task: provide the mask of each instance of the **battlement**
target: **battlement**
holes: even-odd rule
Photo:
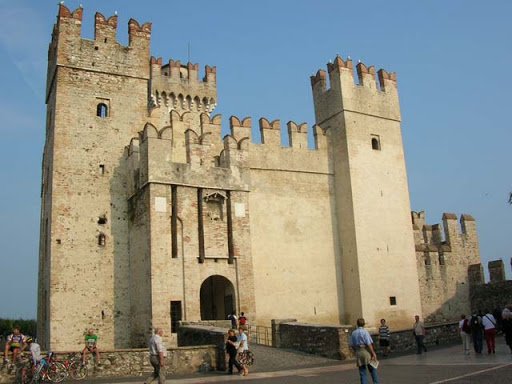
[[[361,62],[356,65],[358,84],[354,79],[353,64],[350,58],[344,59],[338,55],[333,61],[328,63],[327,67],[331,84],[331,90],[335,85],[336,81],[336,77],[342,76],[344,80],[350,80],[354,86],[364,86],[370,88],[379,90],[383,92],[390,91],[394,88],[396,89],[397,78],[396,73],[387,71],[383,69],[379,69],[377,79],[376,76],[376,71],[374,66],[368,66]],[[312,87],[314,92],[324,92],[328,91],[327,84],[327,74],[325,70],[318,70],[316,74],[310,77]]]
[[[199,78],[199,65],[190,62],[183,64],[178,60],[171,60],[166,64],[162,66],[162,58],[151,57],[150,61],[151,67],[151,91],[152,103],[154,107],[160,107],[163,105],[169,109],[184,110],[194,112],[202,112],[211,113],[217,105],[216,72],[216,67],[205,66],[205,72],[201,81]]]
[[[440,251],[447,252],[451,252],[453,246],[460,247],[466,244],[472,243],[478,247],[478,240],[476,228],[476,220],[470,215],[466,214],[462,214],[459,220],[456,214],[450,213],[443,213],[442,219],[444,224],[426,225],[425,211],[416,212],[412,211],[411,216],[416,248],[417,251],[426,252],[436,252]]]
[[[81,38],[82,28],[83,7],[79,7],[72,12],[63,4],[60,3],[56,22],[53,29],[51,42],[49,46],[48,57],[47,95],[49,93],[57,67],[66,67],[72,69],[81,69],[92,72],[113,74],[145,79],[149,78],[149,69],[148,65],[151,33],[151,23],[145,23],[141,25],[134,19],[129,19],[128,26],[129,44],[126,48],[117,41],[118,16],[114,15],[107,18],[98,11],[95,15],[94,40]]]
[[[81,27],[83,15],[83,10],[82,6],[71,12],[62,2],[59,6],[56,25],[54,25],[52,41],[56,39],[59,34],[66,34],[66,38],[80,38],[82,32]],[[118,19],[117,14],[107,18],[98,11],[95,15],[94,36],[95,41],[107,38],[115,38],[117,33]],[[151,36],[151,23],[145,23],[141,25],[134,19],[130,19],[128,25],[129,47],[133,46],[139,40],[149,40]]]
[[[356,66],[357,80],[355,82],[353,62],[350,58],[344,59],[338,55],[334,60],[327,64],[327,72],[321,68],[310,78],[315,105],[315,111],[317,122],[321,122],[343,110],[358,112],[400,121],[397,86],[397,78],[395,73],[390,73],[383,69],[376,70],[374,66],[368,66],[360,61]]]

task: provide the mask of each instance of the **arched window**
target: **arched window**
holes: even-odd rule
[[[372,135],[371,141],[372,149],[375,150],[380,150],[380,140],[378,136]]]
[[[104,103],[99,103],[97,106],[97,116],[101,118],[105,118],[108,117],[108,106]]]

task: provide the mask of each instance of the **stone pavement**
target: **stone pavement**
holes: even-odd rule
[[[461,345],[433,349],[422,355],[409,355],[395,356],[382,360],[379,369],[382,383],[405,384],[434,384],[449,383],[453,384],[506,382],[503,377],[512,377],[512,355],[507,347],[503,342],[502,337],[498,337],[497,353],[493,355],[482,354],[478,355],[473,353],[468,356],[463,354]],[[250,346],[255,353],[256,359],[248,377],[230,376],[222,372],[215,372],[204,374],[189,375],[185,377],[168,377],[166,384],[189,384],[255,381],[259,384],[274,383],[303,383],[312,384],[329,383],[357,384],[359,381],[354,362],[343,362],[311,355],[254,345]],[[123,384],[142,383],[144,378],[115,379],[99,379],[88,381],[92,383],[112,383]]]

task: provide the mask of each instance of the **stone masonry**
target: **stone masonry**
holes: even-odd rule
[[[460,311],[469,308],[468,265],[480,262],[475,220],[463,214],[460,231],[452,213],[443,217],[444,239],[439,226],[426,226],[423,212],[411,217],[396,74],[339,58],[311,77],[316,123],[312,128],[313,148],[308,147],[308,125],[276,120],[229,117],[229,134],[221,138],[223,117],[212,114],[218,104],[216,67],[206,66],[200,78],[199,65],[150,56],[151,24],[129,20],[127,47],[117,41],[117,16],[106,17],[96,12],[94,39],[81,38],[83,8],[72,11],[60,3],[49,49],[47,88],[47,123],[43,162],[40,251],[39,260],[38,335],[44,347],[57,351],[82,348],[84,331],[94,327],[104,349],[143,347],[154,326],[164,327],[167,343],[176,345],[179,322],[223,320],[231,311],[247,313],[251,324],[268,326],[274,317],[293,317],[304,323],[332,325],[353,324],[361,315],[372,325],[384,317],[398,329],[408,329],[415,313],[430,319],[456,319]],[[253,143],[252,131],[260,130],[261,144]],[[281,144],[281,130],[287,131],[286,143]]]

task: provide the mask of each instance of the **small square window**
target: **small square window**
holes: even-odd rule
[[[394,306],[397,305],[397,301],[395,296],[391,296],[389,299],[390,303],[390,305]]]

